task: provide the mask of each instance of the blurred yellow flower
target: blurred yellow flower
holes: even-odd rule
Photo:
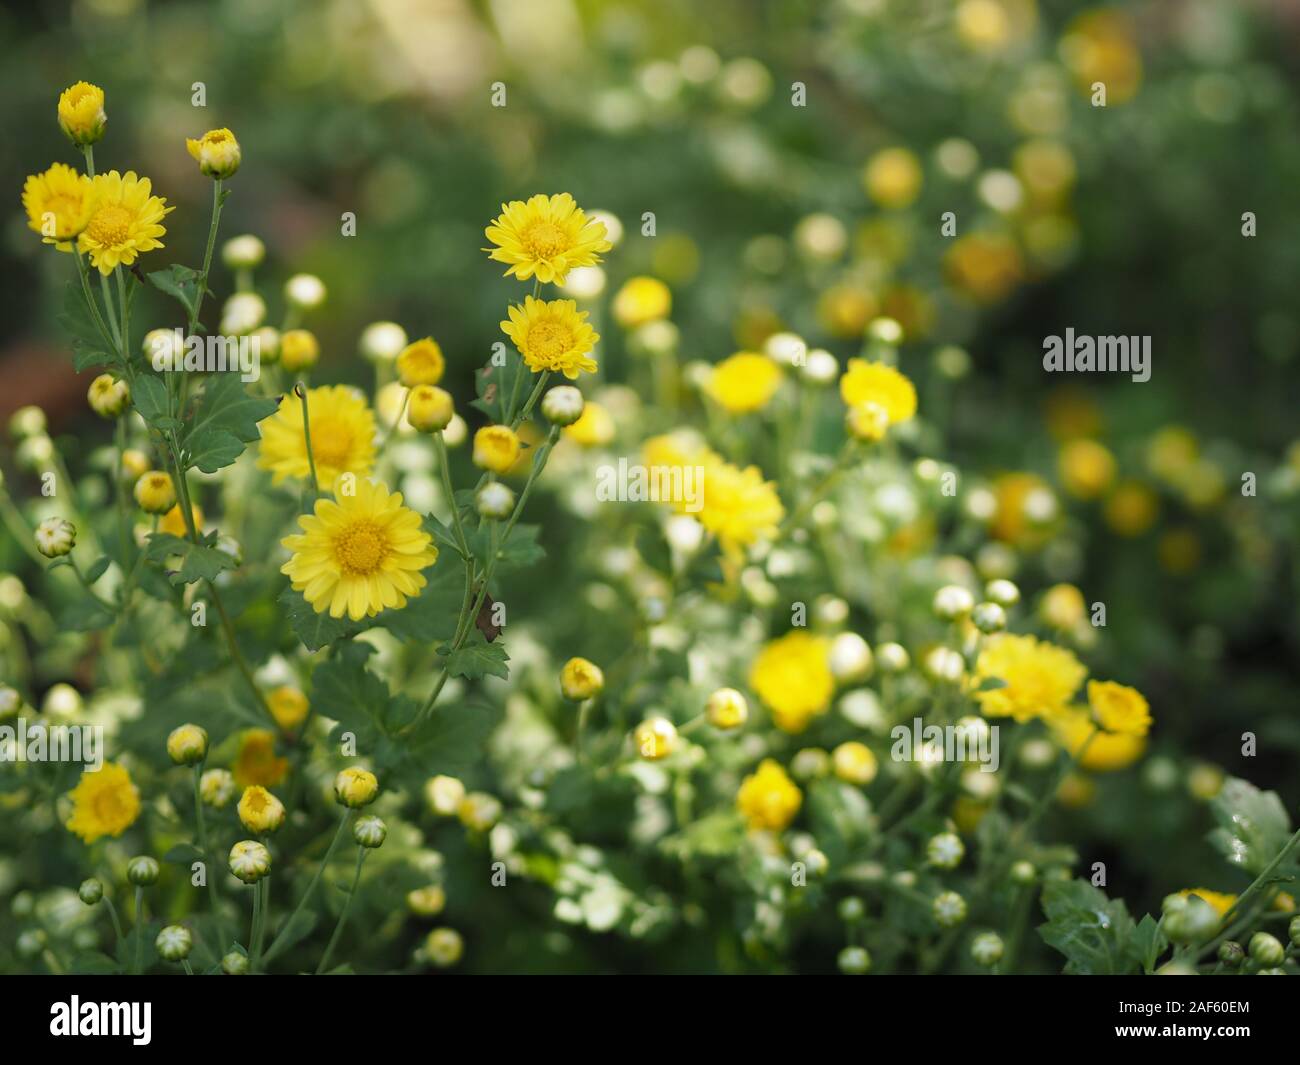
[[[1058,741],[1067,752],[1076,757],[1083,748],[1080,768],[1095,772],[1104,772],[1124,769],[1136,762],[1146,750],[1146,738],[1139,736],[1109,733],[1097,730],[1087,710],[1081,707],[1070,707],[1049,719],[1048,724]]]
[[[359,479],[370,473],[375,460],[376,420],[362,395],[355,389],[341,384],[310,389],[307,393],[307,410],[310,426],[311,445],[318,481],[322,490],[330,490],[342,473],[354,473]],[[261,435],[257,466],[271,471],[274,484],[281,484],[287,477],[308,478],[311,472],[304,429],[302,402],[290,394],[283,399],[277,412],[260,423]]]
[[[624,328],[632,328],[649,322],[667,317],[671,310],[672,302],[670,290],[661,280],[647,276],[638,276],[630,279],[620,288],[613,300],[612,311],[616,321]]]
[[[1002,633],[986,639],[977,659],[973,679],[974,697],[987,717],[1011,716],[1020,723],[1041,716],[1050,719],[1063,712],[1088,672],[1071,651],[1031,636]],[[1002,680],[1005,686],[988,690],[979,690],[979,684],[991,678]]]
[[[542,284],[563,283],[570,269],[601,263],[600,255],[612,246],[606,238],[606,227],[602,221],[589,218],[568,193],[551,196],[536,194],[527,201],[513,201],[502,205],[502,213],[485,229],[485,236],[497,247],[485,249],[492,260],[509,264],[506,275],[524,281],[535,275]]]
[[[286,811],[281,801],[260,785],[251,785],[245,789],[237,807],[238,816],[243,825],[248,831],[258,834],[264,834],[278,830],[283,824]]]
[[[770,712],[776,725],[785,732],[794,733],[802,732],[812,719],[827,710],[834,692],[834,681],[829,662],[830,640],[796,629],[764,645],[750,667],[749,684]]]
[[[788,826],[797,815],[802,804],[802,793],[780,764],[771,759],[764,759],[753,774],[745,777],[737,793],[736,806],[752,829],[778,831]]]
[[[1086,606],[1082,592],[1074,585],[1066,583],[1058,583],[1045,591],[1039,605],[1039,614],[1047,624],[1058,630],[1069,631],[1079,624],[1084,618]]]
[[[267,703],[273,717],[281,729],[288,731],[298,727],[306,718],[309,711],[309,702],[305,694],[298,688],[291,686],[282,686],[273,690],[267,694]]]
[[[242,788],[258,785],[272,788],[282,782],[289,770],[288,760],[275,754],[276,735],[269,729],[250,729],[241,735],[233,772],[237,784]]]
[[[774,537],[785,514],[774,483],[764,480],[762,472],[757,466],[741,468],[720,460],[704,463],[702,506],[696,517],[706,529],[716,537],[725,552],[733,556],[741,554],[745,548],[760,540]]]
[[[278,354],[280,361],[286,372],[296,373],[313,368],[319,362],[320,352],[319,341],[311,331],[299,328],[286,331],[281,335]]]
[[[584,447],[598,447],[609,443],[617,433],[613,417],[603,405],[592,401],[586,401],[582,413],[576,421],[563,429],[563,436]]]
[[[508,320],[500,322],[500,328],[512,341],[530,370],[534,372],[549,371],[562,373],[571,380],[576,380],[582,371],[595,373],[598,363],[589,355],[599,338],[587,321],[589,311],[578,311],[574,300],[541,301],[527,295],[522,307],[513,305],[508,308]]]
[[[1111,681],[1092,681],[1087,684],[1088,701],[1098,722],[1108,733],[1141,737],[1146,735],[1152,723],[1147,700],[1133,688]]]
[[[430,336],[412,342],[405,347],[396,360],[396,367],[401,383],[410,388],[422,385],[436,385],[442,378],[445,367],[445,359],[441,348]]]
[[[334,788],[336,800],[342,805],[355,809],[370,804],[376,797],[379,790],[377,779],[373,773],[360,767],[349,767],[340,771],[335,777]]]
[[[107,119],[105,108],[105,93],[100,87],[81,81],[64,90],[60,95],[57,106],[57,113],[60,126],[76,146],[84,146],[97,142],[103,135]]]
[[[317,499],[313,514],[298,517],[303,533],[285,537],[280,543],[294,553],[281,569],[318,614],[328,611],[334,619],[346,615],[354,622],[388,608],[399,609],[427,583],[421,571],[437,562],[438,552],[417,513],[403,505],[403,496],[365,478],[357,480],[353,495],[341,494],[337,500]]]
[[[71,241],[86,229],[94,213],[96,205],[94,186],[91,179],[63,163],[54,163],[46,172],[27,177],[22,194],[22,202],[28,216],[28,227],[41,234],[44,243],[53,244],[61,251],[72,251]]]
[[[847,741],[837,746],[832,752],[832,762],[835,775],[842,780],[860,786],[866,786],[876,777],[878,770],[878,763],[875,755],[869,747],[859,741]]]
[[[1158,502],[1154,493],[1142,483],[1132,480],[1121,482],[1105,502],[1103,513],[1107,523],[1117,534],[1128,537],[1136,537],[1146,532],[1156,521],[1158,514]]]
[[[951,282],[956,289],[981,303],[992,304],[1005,299],[1022,281],[1024,274],[1023,256],[1014,241],[1003,233],[982,232],[960,237],[950,246],[945,258],[945,265]]]
[[[166,206],[166,199],[151,195],[152,184],[148,178],[139,178],[132,170],[123,175],[115,170],[93,178],[94,212],[79,238],[79,250],[89,255],[91,263],[106,277],[119,265],[131,266],[141,253],[164,247],[159,238],[167,234],[161,220],[175,208]]]
[[[575,701],[583,701],[594,697],[600,693],[604,686],[604,675],[599,667],[585,658],[573,657],[568,660],[562,668],[560,676],[560,687],[565,698]]]
[[[141,808],[140,795],[123,765],[105,761],[99,770],[83,772],[77,785],[70,794],[74,809],[65,826],[89,845],[104,836],[118,836],[136,820]]]
[[[1058,461],[1058,468],[1062,484],[1066,491],[1077,498],[1087,500],[1094,499],[1103,494],[1112,484],[1116,473],[1116,463],[1113,455],[1105,446],[1093,440],[1081,438],[1069,441],[1061,449]]]
[[[1050,487],[1043,479],[1032,473],[1018,471],[1000,475],[993,484],[996,506],[990,530],[993,537],[1024,548],[1040,546],[1049,538],[1058,509],[1055,497]]]
[[[831,334],[840,338],[861,338],[869,321],[874,317],[878,308],[878,303],[874,295],[864,287],[850,282],[834,284],[820,295],[817,306],[818,319]]]
[[[188,537],[188,531],[179,502],[171,507],[161,519],[159,523],[159,531],[183,539]],[[204,523],[204,516],[202,511],[196,504],[191,504],[191,515],[196,531],[202,531]]]
[[[749,352],[739,352],[723,360],[711,369],[706,388],[711,398],[727,411],[733,413],[742,413],[760,410],[770,402],[782,380],[782,371],[774,360],[765,355]]]
[[[1081,91],[1088,96],[1094,93],[1094,86],[1100,83],[1105,86],[1107,105],[1129,101],[1137,93],[1142,77],[1141,56],[1135,42],[1135,28],[1129,15],[1115,8],[1096,8],[1082,13],[1069,24],[1061,41],[1060,52]]]
[[[862,177],[864,186],[870,198],[882,207],[893,209],[901,209],[913,203],[919,195],[922,183],[922,171],[920,163],[915,154],[905,147],[892,147],[876,152],[865,166]]]
[[[1214,908],[1222,918],[1237,900],[1237,895],[1202,888],[1181,890],[1177,893],[1184,898],[1194,895],[1198,897]]]
[[[217,179],[225,179],[234,175],[239,168],[241,161],[241,151],[239,143],[232,132],[225,127],[205,132],[200,139],[186,139],[187,152],[199,163],[202,174]]]
[[[840,392],[845,405],[851,408],[870,403],[878,404],[884,411],[891,425],[907,421],[914,417],[917,409],[917,397],[915,387],[907,377],[891,366],[858,358],[848,360],[848,368],[840,380]]]

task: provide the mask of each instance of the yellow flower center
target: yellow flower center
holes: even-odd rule
[[[100,790],[93,798],[92,805],[95,815],[102,823],[113,823],[123,818],[125,814],[124,804],[117,789]]]
[[[344,466],[352,448],[352,435],[348,427],[337,420],[324,419],[319,422],[313,421],[310,428],[313,454],[318,464],[339,468]]]
[[[537,259],[547,259],[565,250],[568,243],[566,235],[560,227],[549,221],[538,221],[529,227],[523,236],[523,242],[532,256]]]
[[[87,229],[87,235],[102,246],[110,247],[125,243],[129,235],[129,229],[132,218],[131,212],[119,205],[111,204],[102,207],[96,212]]]
[[[527,334],[527,346],[530,352],[543,359],[554,359],[560,357],[573,346],[573,338],[571,332],[561,324],[553,321],[541,320],[532,325]]]
[[[379,528],[367,521],[359,521],[347,526],[334,540],[334,551],[340,567],[349,574],[367,576],[376,571],[388,553],[387,539]]]

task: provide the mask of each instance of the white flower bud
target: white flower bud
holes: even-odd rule
[[[156,937],[155,947],[160,957],[167,961],[178,962],[187,958],[192,950],[193,942],[192,934],[188,928],[178,925],[170,925],[163,928]]]
[[[830,385],[836,381],[841,373],[838,361],[834,355],[828,351],[819,348],[809,351],[803,369],[803,376],[809,383],[820,386]]]
[[[359,349],[364,358],[374,362],[393,362],[408,345],[408,333],[399,324],[388,321],[380,321],[368,325],[360,336]]]
[[[965,851],[962,841],[955,833],[946,832],[933,836],[927,843],[926,851],[928,863],[938,869],[949,870],[956,868],[963,858]]]
[[[233,237],[226,241],[222,248],[222,259],[227,268],[233,270],[251,270],[261,265],[265,257],[265,244],[257,237],[250,234]]]
[[[476,506],[479,514],[486,518],[497,520],[503,520],[509,517],[514,508],[515,498],[513,491],[502,483],[494,481],[485,485],[476,495]]]
[[[870,674],[873,663],[871,650],[865,639],[856,633],[846,632],[838,635],[832,641],[829,654],[829,667],[834,678],[841,683],[853,683],[864,679]]]
[[[1000,936],[992,932],[982,932],[974,937],[970,951],[972,959],[981,966],[991,967],[1001,960],[1004,950],[1004,945]]]
[[[907,651],[899,643],[887,642],[877,646],[875,653],[875,660],[881,671],[887,673],[901,673],[909,667],[910,657]]]
[[[70,553],[76,543],[76,529],[73,523],[63,518],[47,518],[38,525],[34,534],[36,545],[40,553],[48,558],[62,557]]]
[[[219,330],[221,334],[231,336],[240,336],[251,333],[259,328],[264,322],[268,310],[263,299],[255,293],[244,292],[232,295],[223,306]]]
[[[284,292],[287,303],[301,310],[313,310],[324,304],[328,292],[322,280],[314,275],[303,273],[292,276],[286,283]]]
[[[935,594],[932,605],[934,613],[943,620],[955,620],[966,616],[974,608],[974,599],[969,590],[959,585],[948,585],[939,589]]]
[[[375,816],[367,816],[358,820],[354,826],[353,831],[354,840],[359,846],[369,849],[374,849],[380,847],[386,839],[387,831],[385,823],[379,818]]]
[[[936,896],[932,903],[932,914],[937,924],[943,928],[955,927],[964,921],[967,914],[967,904],[961,895],[953,891],[945,891]]]
[[[581,417],[586,402],[580,390],[573,386],[563,385],[551,389],[543,396],[541,407],[543,415],[552,425],[565,426],[571,425]]]
[[[986,601],[976,605],[971,615],[971,619],[977,630],[984,634],[996,633],[1005,629],[1007,622],[1005,610],[998,603]]]

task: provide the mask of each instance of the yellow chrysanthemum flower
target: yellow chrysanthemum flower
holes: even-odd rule
[[[730,413],[743,413],[761,410],[772,400],[782,380],[782,371],[775,361],[765,355],[749,352],[739,352],[718,363],[711,371],[706,389],[713,400]]]
[[[1141,737],[1148,733],[1152,723],[1147,700],[1133,688],[1111,681],[1095,681],[1089,681],[1087,688],[1089,703],[1100,726],[1109,733]]]
[[[303,723],[309,713],[309,702],[305,694],[294,686],[282,686],[267,694],[267,704],[272,716],[281,729],[289,731]]]
[[[545,370],[562,373],[571,380],[577,379],[581,371],[596,372],[597,364],[589,355],[599,337],[586,321],[588,312],[578,312],[575,300],[541,301],[527,295],[523,307],[511,306],[508,311],[509,319],[500,323],[501,329],[512,341],[531,371],[538,372]]]
[[[132,170],[123,175],[116,170],[96,176],[92,181],[95,210],[79,239],[80,250],[90,256],[91,264],[107,276],[119,265],[131,265],[141,253],[164,247],[160,239],[167,232],[161,221],[175,208],[166,206],[165,198],[151,195],[152,186],[149,178],[140,178]]]
[[[280,337],[278,353],[279,359],[285,371],[292,374],[312,369],[320,360],[320,345],[315,335],[309,330],[299,328],[286,331]]]
[[[753,774],[745,777],[737,794],[736,806],[752,828],[780,831],[792,823],[802,804],[802,793],[783,768],[772,759],[765,759]]]
[[[1050,718],[1063,712],[1085,678],[1087,670],[1069,650],[1029,636],[1004,633],[987,638],[976,662],[973,680],[976,690],[974,696],[987,717],[1010,716],[1020,723],[1038,717]],[[978,685],[990,677],[1005,681],[1005,687],[980,691]]]
[[[490,425],[482,427],[476,431],[473,442],[472,461],[478,467],[497,474],[505,474],[511,470],[519,459],[522,449],[518,434],[507,425]]]
[[[812,719],[826,711],[834,692],[834,681],[829,662],[830,640],[796,629],[766,644],[754,660],[749,675],[749,684],[772,714],[774,723],[785,732],[794,733],[802,732]]]
[[[270,729],[251,729],[242,734],[233,772],[236,782],[242,788],[258,785],[267,788],[276,786],[283,781],[289,770],[288,760],[275,754],[275,735]]]
[[[207,131],[199,140],[186,138],[186,146],[189,153],[199,164],[202,174],[216,179],[225,179],[234,175],[239,168],[242,156],[240,146],[234,134],[226,127]]]
[[[1112,734],[1097,729],[1084,707],[1068,707],[1048,719],[1048,724],[1056,738],[1068,753],[1077,757],[1082,749],[1079,767],[1094,772],[1116,771],[1129,767],[1145,753],[1146,739],[1140,736]]]
[[[1230,910],[1237,900],[1237,895],[1203,888],[1179,890],[1178,894],[1185,898],[1195,895],[1211,906],[1222,917]]]
[[[915,388],[910,380],[896,369],[883,363],[854,358],[849,360],[847,370],[840,380],[840,392],[845,405],[852,408],[872,402],[883,409],[891,425],[907,421],[914,417],[917,409],[917,397]]]
[[[180,505],[176,502],[164,515],[159,523],[159,531],[180,538],[188,537],[188,531]],[[191,515],[196,530],[202,531],[204,524],[204,516],[202,511],[196,504],[191,504]]]
[[[62,163],[54,163],[46,172],[27,177],[22,195],[22,203],[28,215],[30,228],[42,235],[44,243],[53,244],[61,251],[72,251],[71,241],[86,229],[95,211],[96,201],[93,181],[85,175]]]
[[[237,806],[237,810],[240,821],[248,831],[259,834],[263,834],[276,831],[283,825],[286,813],[283,803],[262,785],[252,785],[246,788]]]
[[[564,282],[569,269],[600,263],[600,254],[613,247],[606,237],[606,228],[603,222],[589,218],[568,193],[551,196],[536,194],[527,201],[514,201],[502,205],[502,214],[485,229],[485,235],[497,247],[484,249],[492,259],[510,265],[505,274],[523,281],[535,276],[544,284]]]
[[[672,302],[671,292],[664,282],[656,278],[644,276],[630,278],[616,293],[612,305],[613,316],[620,325],[628,329],[667,317],[671,310]]]
[[[785,512],[773,482],[764,480],[761,470],[756,466],[741,468],[721,460],[704,464],[702,506],[696,517],[707,530],[716,536],[725,553],[735,556],[758,541],[775,537]]]
[[[319,484],[324,488],[332,487],[342,473],[351,473],[364,478],[374,465],[376,428],[374,415],[359,392],[347,386],[336,385],[308,389],[307,400],[312,450]],[[296,397],[287,397],[275,413],[260,423],[261,437],[257,465],[272,472],[274,483],[278,485],[288,477],[303,478],[311,476],[304,430],[302,404]]]
[[[104,91],[98,86],[82,81],[74,84],[61,93],[57,105],[57,113],[60,126],[72,141],[79,146],[91,145],[102,138],[106,124],[105,97]]]
[[[430,336],[412,342],[405,347],[396,360],[396,367],[402,384],[410,388],[422,385],[436,385],[442,378],[445,368],[445,359],[441,348]]]
[[[613,417],[606,407],[596,402],[589,401],[584,404],[582,413],[576,421],[563,429],[563,435],[583,447],[598,447],[610,443],[616,434],[616,428]]]
[[[384,486],[362,478],[356,482],[354,495],[341,495],[337,501],[319,499],[312,515],[301,515],[298,521],[304,532],[281,541],[294,555],[281,569],[318,613],[328,612],[336,619],[346,614],[353,621],[380,613],[385,608],[399,609],[427,583],[420,571],[435,563],[439,554],[417,513],[404,506],[401,493],[392,493]]]
[[[565,698],[575,701],[583,701],[599,695],[604,686],[604,673],[599,667],[587,659],[580,657],[572,657],[562,667],[560,678],[560,688]]]
[[[73,812],[65,826],[89,845],[104,836],[118,836],[136,820],[141,808],[139,793],[125,768],[113,762],[105,762],[98,771],[84,771],[79,782],[69,796],[74,804]]]

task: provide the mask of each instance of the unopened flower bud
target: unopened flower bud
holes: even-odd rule
[[[188,928],[180,925],[170,925],[163,928],[156,937],[155,947],[159,956],[166,961],[178,962],[187,958],[192,950],[193,942],[192,934]]]
[[[87,878],[79,887],[78,894],[81,901],[88,906],[94,906],[102,900],[104,893],[102,882],[95,878]]]
[[[111,419],[121,416],[130,404],[130,389],[125,381],[115,379],[109,374],[101,374],[93,380],[88,390],[87,399],[90,406],[95,413],[104,418]]]
[[[319,342],[313,333],[305,329],[292,329],[281,334],[279,348],[279,359],[286,372],[292,374],[312,369],[319,362],[320,353]]]
[[[221,809],[228,805],[234,797],[236,785],[233,775],[227,769],[212,769],[204,772],[200,779],[200,795],[203,803],[214,808]]]
[[[285,285],[284,291],[285,299],[290,305],[302,310],[313,310],[324,304],[327,294],[326,286],[320,278],[312,274],[300,273],[289,278]]]
[[[379,789],[377,780],[373,773],[359,767],[350,767],[338,772],[334,782],[335,799],[342,805],[355,809],[367,805],[376,799]]]
[[[937,617],[944,620],[956,620],[969,614],[974,606],[974,599],[969,590],[959,585],[948,585],[939,589],[934,596],[932,607]]]
[[[945,832],[933,836],[927,843],[926,851],[928,864],[938,869],[949,870],[956,868],[963,858],[965,850],[961,840],[955,833]]]
[[[164,514],[176,505],[176,493],[174,484],[170,475],[161,471],[154,470],[145,473],[137,481],[134,488],[134,496],[141,509],[150,514]]]
[[[1244,961],[1246,956],[1244,948],[1239,942],[1231,941],[1225,941],[1220,946],[1217,954],[1219,961],[1229,968],[1238,968]]]
[[[385,823],[379,818],[375,816],[368,816],[359,819],[353,827],[353,834],[355,842],[361,847],[369,849],[376,849],[384,843],[387,835],[387,829]]]
[[[932,903],[932,913],[936,922],[940,927],[947,928],[955,927],[964,921],[967,914],[967,904],[961,895],[953,891],[945,891],[936,896]]]
[[[986,587],[985,592],[988,599],[1004,607],[1012,606],[1019,602],[1020,594],[1018,586],[1013,582],[1007,579],[996,579],[989,582]]]
[[[367,359],[373,362],[393,362],[408,344],[408,336],[405,330],[397,323],[386,321],[371,323],[363,332],[359,342],[360,353]]]
[[[738,728],[746,722],[748,715],[748,704],[743,694],[733,688],[721,688],[713,692],[706,701],[705,711],[708,721],[716,728],[724,730]]]
[[[465,796],[466,790],[464,785],[459,779],[444,775],[431,777],[425,784],[425,795],[427,803],[433,812],[442,816],[454,816]]]
[[[565,698],[577,702],[592,698],[600,694],[604,686],[604,675],[600,668],[585,658],[573,657],[564,664],[560,676],[560,688]]]
[[[475,434],[473,445],[472,460],[475,466],[497,474],[503,474],[510,470],[518,460],[521,448],[520,441],[514,430],[504,425],[491,425],[480,428]]]
[[[509,487],[499,482],[488,482],[476,495],[476,507],[480,516],[493,520],[505,520],[513,512],[515,501],[514,493]]]
[[[196,139],[186,138],[187,151],[199,164],[200,169],[203,174],[217,180],[229,179],[238,171],[242,158],[240,146],[233,133],[228,128],[218,128],[204,133],[201,138]]]
[[[841,972],[850,975],[859,975],[867,973],[871,966],[871,958],[869,952],[861,946],[850,946],[841,950],[837,958],[837,964]]]
[[[127,880],[135,886],[149,886],[157,882],[160,874],[160,867],[157,860],[148,856],[137,856],[129,861],[127,867]]]
[[[831,643],[829,654],[829,667],[833,677],[841,684],[851,684],[865,679],[870,675],[873,665],[872,652],[866,640],[856,633],[844,632],[835,636]]]
[[[654,716],[637,726],[634,736],[636,748],[640,756],[644,759],[653,761],[662,759],[672,752],[677,742],[677,730],[673,723],[663,716]]]
[[[250,962],[247,955],[238,951],[231,951],[222,957],[221,962],[222,972],[228,975],[244,975],[249,972]]]
[[[1004,608],[1000,605],[991,601],[985,601],[976,605],[971,614],[971,619],[977,630],[984,634],[990,634],[1002,631],[1006,626],[1007,620]]]
[[[229,855],[230,870],[235,876],[246,884],[254,884],[271,871],[271,856],[269,850],[261,843],[251,840],[237,842],[232,848]]]
[[[909,667],[910,657],[904,647],[897,643],[889,642],[878,645],[875,651],[875,661],[882,672],[892,674],[901,673]]]
[[[169,734],[166,745],[169,757],[177,765],[196,765],[205,759],[208,747],[208,736],[205,730],[198,725],[186,724],[175,729]]]
[[[417,431],[425,433],[439,432],[447,428],[455,414],[453,398],[447,391],[432,385],[419,385],[411,390],[407,406],[406,421]]]
[[[38,525],[34,534],[36,545],[40,553],[48,558],[56,558],[68,555],[76,544],[76,528],[71,521],[63,518],[47,518]]]
[[[446,900],[445,889],[435,884],[409,891],[406,896],[407,906],[415,915],[425,917],[438,915],[445,908]]]
[[[1250,957],[1261,965],[1267,967],[1281,965],[1285,957],[1285,949],[1283,945],[1275,936],[1265,932],[1257,932],[1250,938],[1248,952]]]
[[[20,440],[45,435],[47,430],[47,420],[43,410],[39,406],[29,405],[20,408],[14,412],[9,421],[9,431],[14,438]]]
[[[551,425],[568,426],[578,421],[584,411],[585,401],[580,390],[572,386],[565,385],[552,388],[543,397],[541,407],[543,415]]]
[[[454,965],[463,955],[463,940],[459,933],[449,928],[437,928],[430,932],[425,942],[424,951],[429,961],[438,968],[445,968]]]
[[[975,936],[972,941],[970,951],[972,959],[981,966],[991,967],[1001,960],[1004,952],[1004,945],[1000,936],[992,932],[982,932]]]
[[[222,248],[222,259],[227,268],[237,271],[254,269],[263,263],[265,256],[265,245],[257,236],[249,234],[234,237],[226,241]]]
[[[244,792],[238,804],[237,811],[241,822],[248,831],[261,835],[277,831],[283,824],[286,814],[284,804],[265,788],[259,785],[250,785]]]
[[[105,95],[103,89],[92,84],[82,81],[71,86],[61,93],[57,105],[57,113],[59,125],[75,146],[84,147],[98,142],[103,136],[107,120],[105,108]]]

